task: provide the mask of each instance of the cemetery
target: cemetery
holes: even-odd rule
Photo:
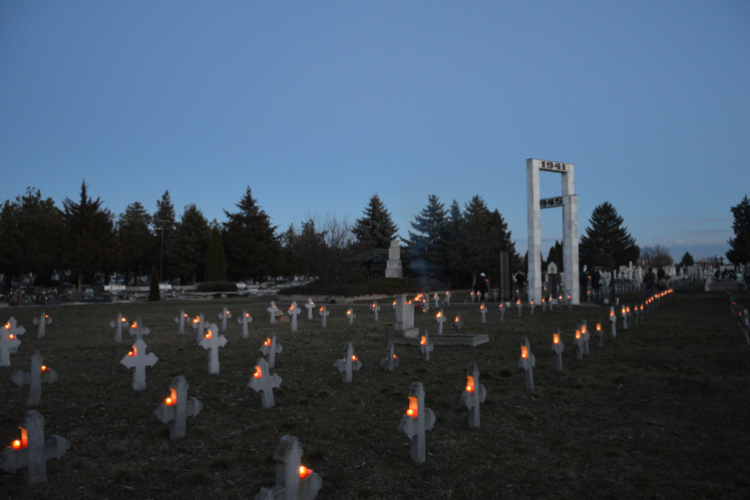
[[[27,334],[13,339],[16,353],[4,347],[10,366],[0,367],[0,442],[7,446],[0,456],[0,491],[11,498],[257,498],[284,498],[284,488],[305,492],[305,498],[625,498],[746,496],[750,491],[744,458],[750,443],[748,428],[750,351],[745,308],[750,294],[707,294],[696,285],[648,301],[641,291],[623,292],[614,313],[617,335],[601,334],[611,309],[600,301],[542,313],[502,316],[496,302],[487,304],[484,322],[479,303],[472,304],[468,289],[451,291],[452,304],[442,303],[442,315],[451,320],[461,314],[462,329],[438,334],[435,312],[414,314],[398,296],[381,300],[382,305],[395,301],[404,315],[399,322],[393,307],[382,307],[374,322],[371,300],[326,305],[326,328],[318,315],[299,315],[296,332],[277,322],[228,322],[226,331],[206,323],[200,345],[178,331],[179,317],[188,320],[202,310],[207,318],[229,309],[260,317],[270,313],[268,297],[236,298],[198,302],[123,303],[45,309],[56,322],[44,338]],[[39,451],[33,478],[26,476],[28,457],[13,449],[24,424],[42,426],[34,438]],[[29,330],[40,309],[14,309],[13,332]],[[34,362],[54,373],[54,384],[41,384],[41,396],[30,411],[31,380],[46,381]],[[458,335],[486,336],[488,341],[473,346],[440,343],[441,338]],[[275,296],[275,309],[289,311],[292,301]],[[110,324],[131,330],[117,342]],[[632,308],[627,329],[622,326],[622,305]],[[350,325],[347,310],[363,315]],[[588,344],[590,328],[598,341]],[[641,302],[646,310],[636,321]]]

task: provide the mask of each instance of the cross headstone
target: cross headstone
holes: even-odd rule
[[[450,305],[450,292],[448,291],[446,291],[445,295],[445,299],[446,307],[449,307]]]
[[[192,327],[196,330],[196,341],[199,345],[204,337],[205,328],[209,326],[208,322],[204,320],[204,316],[201,312],[199,315],[194,318],[191,323]]]
[[[37,338],[43,338],[46,334],[45,329],[45,325],[53,323],[51,318],[44,312],[42,312],[39,318],[33,318],[33,324],[38,326]]]
[[[244,309],[241,318],[237,318],[237,322],[242,326],[242,338],[246,339],[249,338],[248,324],[252,322],[252,316]]]
[[[614,307],[613,305],[610,309],[610,313],[609,318],[611,325],[611,332],[612,338],[616,338],[616,317]]]
[[[583,341],[584,345],[584,350],[583,355],[589,355],[589,351],[590,333],[587,326],[587,322],[584,318],[581,323],[581,337]]]
[[[142,338],[138,338],[134,344],[132,350],[119,362],[129,369],[135,368],[133,379],[132,388],[137,391],[144,390],[146,386],[145,368],[153,366],[159,359],[152,353],[146,354],[147,346]]]
[[[0,454],[0,469],[13,474],[19,469],[25,469],[26,482],[31,486],[45,482],[47,478],[47,460],[54,458],[60,460],[70,447],[70,441],[55,434],[45,441],[44,434],[44,418],[36,410],[30,410],[26,412],[24,423],[21,427],[21,439],[15,441]]]
[[[460,330],[463,324],[462,321],[461,314],[459,313],[455,318],[453,322],[453,325],[455,329]]]
[[[584,342],[581,332],[581,326],[580,324],[576,326],[575,333],[575,338],[574,342],[576,353],[576,360],[583,360],[583,355],[585,351]]]
[[[228,307],[224,307],[222,311],[218,316],[218,317],[221,321],[221,331],[226,331],[227,329],[227,320],[232,317],[231,312],[226,308]]]
[[[327,325],[327,318],[330,314],[330,313],[327,309],[326,305],[324,305],[319,309],[319,314],[321,318],[321,327],[326,329]]]
[[[436,315],[436,320],[438,325],[437,334],[442,336],[443,332],[443,325],[446,319],[442,309],[440,309]]]
[[[434,343],[430,342],[429,333],[425,330],[425,334],[420,337],[420,341],[418,347],[419,352],[423,355],[424,361],[430,361],[430,354],[434,349]]]
[[[261,400],[263,408],[272,408],[275,404],[273,389],[281,386],[282,378],[275,374],[271,375],[269,365],[265,358],[259,358],[256,363],[255,370],[252,377],[246,386],[261,394]]]
[[[533,299],[530,299],[530,313],[533,317],[535,306],[535,304]]]
[[[410,387],[409,394],[409,407],[401,419],[398,426],[398,433],[404,435],[410,439],[410,448],[412,460],[417,464],[423,464],[426,458],[425,431],[431,431],[437,418],[430,408],[425,408],[424,404],[425,392],[421,382],[413,382]]]
[[[471,303],[473,303],[475,302],[475,298],[476,296],[474,291],[473,290],[470,294],[471,299]]]
[[[374,314],[374,321],[378,322],[377,321],[379,320],[378,315],[379,309],[380,311],[380,307],[377,303],[377,301],[374,301],[370,308],[371,310]]]
[[[542,306],[542,312],[545,313],[546,311],[546,307],[547,303],[544,296],[541,300]]]
[[[518,317],[520,318],[522,315],[522,305],[520,297],[519,300],[518,298],[516,304],[518,311]]]
[[[555,353],[555,366],[556,370],[560,371],[564,370],[563,369],[562,353],[564,352],[564,343],[562,339],[560,334],[559,327],[556,327],[553,335],[552,352]]]
[[[274,302],[275,301],[271,301],[269,308],[267,308],[267,312],[269,312],[270,316],[270,324],[274,324],[276,321],[276,313],[278,308],[277,307]]]
[[[168,423],[170,431],[170,439],[178,439],[186,436],[186,420],[188,416],[195,418],[199,413],[203,406],[201,402],[195,397],[188,398],[188,391],[189,385],[183,376],[177,376],[172,382],[170,386],[170,396],[161,403],[153,413],[154,417],[163,423]]]
[[[189,316],[184,310],[180,310],[179,316],[175,317],[174,320],[178,325],[178,334],[180,335],[185,334],[185,325],[186,321],[189,321]]]
[[[334,365],[334,368],[342,374],[343,381],[346,383],[352,382],[352,371],[358,371],[361,367],[361,362],[357,357],[354,352],[353,346],[351,342],[348,342],[345,347],[343,359],[337,360]]]
[[[301,459],[303,451],[296,437],[285,435],[276,450],[274,457],[276,464],[276,485],[272,488],[264,488],[255,496],[255,500],[313,500],[322,486],[322,478],[312,470],[301,465]]]
[[[603,333],[601,325],[601,320],[598,320],[597,324],[596,325],[596,335],[598,342],[598,347],[602,348],[603,346]]]
[[[525,373],[525,378],[526,388],[530,390],[534,390],[533,369],[535,365],[535,357],[530,348],[530,344],[528,338],[523,338],[521,346],[521,356],[519,360],[519,367],[523,369]]]
[[[501,321],[504,321],[504,313],[505,309],[503,301],[501,300],[498,306],[501,316]]]
[[[275,334],[272,334],[271,337],[266,338],[263,344],[259,350],[266,357],[269,368],[275,368],[275,364],[276,354],[280,354],[283,350],[283,346],[277,342]]]
[[[486,314],[487,308],[486,308],[484,303],[483,302],[480,306],[481,322],[482,324],[486,324]]]
[[[313,319],[313,311],[315,307],[315,305],[311,298],[308,298],[307,302],[304,306],[307,310],[308,315],[306,319],[311,320]]]
[[[460,398],[460,404],[469,409],[469,415],[468,419],[470,428],[480,428],[480,404],[485,402],[486,397],[486,388],[480,383],[478,366],[475,364],[470,364],[467,370],[467,383],[465,389]]]
[[[356,314],[354,313],[353,308],[349,308],[347,311],[346,315],[348,320],[349,325],[351,325],[353,324],[353,320],[356,318]]]
[[[138,317],[137,320],[133,322],[130,326],[129,330],[129,334],[136,337],[136,339],[141,339],[150,333],[150,330],[144,326],[142,320]]]
[[[380,361],[380,366],[387,371],[392,371],[399,366],[399,360],[395,352],[395,347],[393,342],[389,342],[386,352],[386,357]]]
[[[621,316],[623,325],[623,329],[626,330],[628,329],[627,318],[628,320],[626,306],[624,303],[621,309]]]
[[[205,349],[209,350],[208,373],[211,374],[220,374],[219,352],[219,348],[226,346],[227,341],[226,337],[220,334],[216,324],[211,324],[199,345]]]
[[[439,307],[439,296],[437,292],[436,292],[433,297],[434,301],[434,306],[435,308]]]
[[[411,338],[417,337],[419,334],[419,329],[414,326],[414,304],[406,301],[406,294],[401,294],[396,301],[396,317],[395,330],[403,332],[404,337]]]
[[[21,342],[16,336],[25,332],[24,328],[16,326],[16,320],[12,317],[10,321],[0,328],[0,367],[7,367],[11,366],[10,359],[10,353],[16,351]]]
[[[421,297],[421,305],[422,311],[426,313],[430,310],[430,306],[429,302],[428,297],[427,297],[423,295]]]
[[[26,404],[27,407],[37,406],[41,403],[42,384],[45,383],[51,384],[58,380],[58,375],[55,371],[43,364],[43,358],[39,351],[35,351],[30,359],[30,372],[16,371],[11,378],[14,383],[20,387],[25,385],[29,385],[29,389]]]

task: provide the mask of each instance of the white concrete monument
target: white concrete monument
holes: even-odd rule
[[[137,391],[144,390],[146,386],[145,368],[153,366],[159,359],[152,353],[145,354],[147,346],[142,338],[138,338],[135,343],[132,349],[120,362],[129,369],[134,367],[134,372],[132,388]]]
[[[39,318],[33,318],[33,324],[38,326],[37,338],[42,338],[46,336],[45,326],[52,323],[52,319],[44,312],[42,312]]]
[[[402,263],[400,259],[400,249],[397,239],[391,240],[389,251],[389,258],[387,262],[387,266],[385,272],[385,278],[402,278],[403,274]]]
[[[406,301],[406,294],[401,294],[396,301],[396,317],[395,330],[403,332],[404,337],[409,338],[416,338],[419,334],[419,329],[414,326],[414,304]]]
[[[315,304],[309,297],[307,303],[303,306],[307,309],[308,315],[308,320],[312,320],[313,318],[313,311],[315,307]]]
[[[223,331],[227,330],[227,320],[231,318],[232,317],[231,312],[226,308],[228,307],[224,307],[222,311],[218,316],[218,317],[221,321],[221,331]]]
[[[57,373],[52,369],[43,364],[43,358],[39,351],[35,351],[30,359],[30,368],[29,372],[16,371],[10,379],[16,384],[21,387],[25,385],[29,386],[26,404],[27,407],[37,406],[41,403],[42,384],[46,383],[50,384],[56,382],[59,378]]]
[[[272,408],[275,404],[273,389],[279,387],[283,379],[276,374],[271,375],[269,365],[264,358],[259,358],[256,363],[255,370],[253,376],[248,383],[247,387],[261,393],[261,400],[263,408]]]
[[[386,352],[386,358],[382,359],[379,364],[384,370],[388,371],[392,371],[399,366],[399,360],[395,352],[395,347],[393,342],[389,342]]]
[[[417,464],[423,464],[426,459],[425,431],[431,431],[437,418],[430,408],[425,408],[424,403],[425,392],[421,382],[413,382],[410,387],[409,396],[409,407],[401,419],[398,426],[398,433],[404,435],[410,439],[410,452],[412,460]]]
[[[216,324],[211,324],[199,345],[209,351],[208,372],[210,374],[220,374],[219,349],[227,344],[227,338],[219,333],[219,329]]]
[[[243,310],[242,316],[236,320],[242,327],[242,338],[246,339],[250,337],[249,336],[248,326],[252,321],[252,316],[245,310]]]
[[[555,367],[557,371],[563,371],[562,353],[564,352],[564,343],[560,335],[559,327],[556,327],[553,335],[552,352],[555,353]]]
[[[347,383],[352,382],[352,371],[358,371],[361,367],[361,362],[354,352],[353,346],[351,342],[348,342],[345,347],[343,359],[336,360],[333,368],[342,373],[343,382]]]
[[[351,325],[353,325],[353,320],[356,318],[356,314],[354,313],[353,308],[350,307],[347,311],[346,315],[348,320],[348,324]]]
[[[280,354],[283,350],[283,346],[277,342],[275,334],[272,334],[271,337],[266,338],[263,344],[259,350],[266,357],[269,368],[275,368],[275,362],[276,354]]]
[[[195,397],[187,398],[189,385],[183,376],[177,376],[172,382],[170,386],[170,396],[166,398],[157,408],[153,413],[155,418],[164,423],[168,423],[170,431],[170,440],[178,439],[186,436],[186,419],[189,415],[194,418],[198,415],[203,406],[201,402]]]
[[[186,321],[189,321],[189,315],[182,310],[181,309],[179,316],[175,317],[174,320],[178,325],[178,334],[185,334],[185,325]],[[119,318],[119,313],[118,316]]]
[[[535,365],[535,357],[530,348],[530,343],[528,338],[523,338],[521,346],[521,356],[519,359],[519,366],[525,373],[525,378],[526,388],[530,390],[534,390],[533,369]]]
[[[275,301],[271,301],[269,308],[267,308],[267,312],[269,312],[270,316],[270,324],[275,324],[276,320],[276,313],[278,308],[277,307],[274,302]]]
[[[480,306],[481,322],[482,324],[486,324],[486,316],[487,308],[483,302]]]
[[[322,486],[322,478],[311,470],[300,464],[303,451],[297,438],[286,434],[282,438],[273,458],[276,463],[276,485],[272,488],[264,488],[255,496],[254,500],[313,500]]]
[[[440,309],[436,315],[436,319],[438,326],[437,334],[442,336],[443,332],[443,324],[445,323],[446,319],[442,309]]]
[[[327,310],[327,306],[324,304],[319,310],[319,314],[321,318],[321,327],[326,329],[327,325],[327,318],[330,314],[331,313]]]
[[[379,319],[378,314],[380,310],[380,306],[377,303],[377,301],[373,302],[373,303],[370,308],[371,310],[374,314],[374,321],[378,321]]]
[[[430,361],[430,354],[434,349],[434,343],[430,342],[429,334],[426,330],[424,334],[420,337],[420,341],[418,347],[419,352],[422,354],[424,361]]]
[[[478,366],[475,364],[470,364],[467,371],[467,384],[464,391],[461,396],[459,403],[469,409],[469,428],[480,428],[480,404],[485,402],[486,396],[486,388],[480,383]]]
[[[141,339],[150,333],[150,330],[144,326],[142,320],[138,317],[137,320],[133,322],[130,326],[129,330],[129,334],[136,337],[136,339]]]
[[[293,301],[289,309],[288,310],[288,314],[291,318],[291,331],[296,333],[298,324],[297,321],[297,316],[301,313],[301,309],[297,305],[296,301]]]
[[[581,332],[581,326],[580,324],[576,326],[574,344],[576,352],[576,360],[583,360],[583,355],[585,351],[584,342]]]

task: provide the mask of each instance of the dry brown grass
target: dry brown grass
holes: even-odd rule
[[[482,326],[477,307],[455,306],[448,313],[463,310],[464,332],[489,333],[491,343],[477,347],[436,347],[431,362],[422,362],[415,348],[396,347],[402,365],[392,374],[378,368],[396,319],[390,305],[383,304],[378,324],[365,307],[358,308],[354,326],[347,325],[344,306],[332,306],[327,330],[300,315],[300,331],[292,335],[287,324],[268,325],[265,301],[172,302],[49,308],[53,320],[44,339],[36,339],[31,320],[38,308],[3,309],[3,321],[13,314],[28,331],[10,369],[0,368],[0,443],[7,444],[17,437],[25,409],[25,391],[8,381],[13,370],[28,369],[27,356],[37,348],[61,377],[56,384],[44,387],[40,413],[47,419],[47,434],[56,433],[70,440],[73,447],[61,461],[49,461],[47,484],[32,490],[24,484],[22,474],[0,474],[0,498],[251,498],[274,483],[273,453],[283,434],[297,435],[305,451],[303,462],[324,477],[319,499],[395,498],[750,498],[749,352],[723,296],[680,291],[641,324],[610,339],[608,331],[601,351],[592,339],[591,355],[576,363],[572,342],[573,326],[585,317],[592,327],[598,318],[606,320],[607,310],[573,309],[516,318],[515,310],[507,311],[503,324],[494,312]],[[239,326],[232,318],[227,347],[221,350],[221,375],[207,375],[207,352],[196,345],[193,330],[180,337],[172,320],[183,306],[191,315],[202,311],[211,322],[226,303],[235,317],[247,306],[254,318],[249,341],[241,339]],[[119,363],[133,340],[115,345],[108,323],[120,309],[130,320],[139,315],[152,332],[145,340],[160,361],[147,371],[148,389],[137,393],[131,389],[132,373]],[[412,380],[424,382],[427,404],[438,415],[434,431],[427,436],[428,463],[418,467],[409,460],[408,440],[396,433]],[[167,427],[151,416],[176,375],[183,375],[205,407],[197,419],[188,419],[187,438],[170,442]],[[284,379],[273,409],[262,410],[259,395],[246,388],[264,335],[275,332],[284,348],[275,371]],[[469,363],[478,363],[488,395],[482,410],[482,429],[469,430],[466,410],[458,405]],[[346,386],[332,367],[347,341],[352,341],[364,367]],[[528,336],[537,360],[535,392],[526,391],[517,363],[521,337]],[[550,347],[552,328],[560,326],[566,346],[563,373],[556,372]],[[436,332],[433,315],[417,314],[417,326]],[[750,306],[750,296],[739,299]]]

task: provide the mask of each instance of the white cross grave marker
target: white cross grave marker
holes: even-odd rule
[[[4,328],[9,335],[17,339],[21,335],[23,335],[26,331],[23,326],[18,326],[15,318],[11,317],[6,324]],[[20,343],[14,347],[9,347],[9,354],[17,354]],[[9,362],[6,366],[10,366]],[[1,363],[0,366],[4,366]]]
[[[231,318],[232,316],[230,311],[225,307],[224,306],[222,313],[219,314],[218,317],[221,321],[221,331],[226,331],[227,329],[227,320]]]
[[[601,320],[598,320],[598,321],[596,325],[596,335],[598,342],[598,347],[602,348],[603,346],[603,334],[601,324]]]
[[[315,305],[311,298],[308,298],[308,300],[304,307],[307,309],[308,315],[308,320],[312,320],[313,318],[313,311],[315,307]]]
[[[16,352],[21,343],[21,341],[16,337],[26,331],[21,327],[17,327],[14,318],[11,318],[11,320],[0,328],[0,367],[7,367],[11,366],[10,359],[11,352]]]
[[[346,315],[348,320],[349,325],[351,325],[353,324],[353,320],[356,318],[356,314],[354,313],[353,308],[349,308],[347,311]]]
[[[216,324],[211,324],[199,345],[205,349],[209,350],[208,374],[220,374],[219,352],[219,348],[226,346],[227,341],[226,337],[220,334]]]
[[[530,299],[530,313],[533,317],[535,306],[535,304],[533,299]]]
[[[461,314],[459,313],[455,318],[453,322],[453,326],[458,330],[460,330],[462,326],[463,322],[462,324]]]
[[[449,307],[450,305],[450,292],[448,291],[446,291],[445,296],[446,307]]]
[[[439,307],[439,296],[437,292],[436,292],[433,297],[434,301],[434,306],[435,308]]]
[[[293,301],[288,311],[291,318],[291,331],[296,333],[297,329],[297,316],[301,313],[301,309],[297,305],[296,301]]]
[[[438,326],[437,334],[442,336],[443,332],[443,323],[444,325],[446,319],[442,309],[440,309],[436,315],[436,319]]]
[[[590,333],[587,326],[587,322],[584,318],[580,326],[581,328],[581,337],[583,341],[584,345],[584,350],[583,355],[589,355],[589,351]]]
[[[501,321],[504,321],[504,312],[505,310],[504,303],[501,301],[498,306],[498,308],[501,314]]]
[[[253,376],[248,383],[247,387],[261,393],[261,400],[263,408],[272,408],[275,404],[273,389],[279,387],[283,379],[276,374],[271,375],[269,365],[264,358],[259,358],[256,363],[255,370]]]
[[[319,309],[319,314],[321,318],[321,327],[326,329],[327,325],[327,318],[330,314],[330,313],[327,309],[326,305],[324,305]]]
[[[409,394],[409,407],[401,419],[398,426],[398,433],[404,435],[410,439],[410,452],[412,460],[417,464],[423,464],[426,458],[425,431],[431,431],[437,418],[430,408],[424,408],[424,402],[425,392],[421,382],[413,382],[410,387]]]
[[[343,381],[346,383],[352,382],[352,371],[358,371],[361,367],[361,362],[354,353],[352,342],[348,342],[345,347],[343,359],[337,360],[334,365],[334,368],[342,374]]]
[[[18,469],[25,468],[25,474],[28,485],[33,486],[45,482],[47,477],[47,470],[46,461],[56,457],[59,461],[70,447],[70,441],[55,434],[45,441],[44,436],[44,418],[36,410],[30,410],[26,412],[23,426],[19,427],[21,431],[21,440],[16,440],[0,454],[0,469],[13,474]]]
[[[179,316],[175,317],[174,320],[178,325],[178,334],[180,335],[185,334],[185,323],[187,319],[189,322],[189,315],[182,310],[181,309]]]
[[[130,325],[129,332],[131,336],[135,336],[137,339],[141,339],[150,333],[150,330],[144,326],[141,319],[137,317],[137,320]]]
[[[399,360],[395,352],[395,347],[393,343],[389,342],[386,352],[386,358],[382,359],[379,364],[384,370],[388,371],[392,371],[399,366]]]
[[[424,361],[430,361],[430,354],[434,349],[434,343],[430,342],[429,337],[429,333],[425,330],[425,334],[420,337],[420,342],[418,348],[419,351],[423,356]]]
[[[132,388],[137,391],[144,390],[146,386],[145,368],[153,366],[159,359],[152,353],[145,354],[147,346],[142,338],[138,338],[133,346],[133,349],[119,362],[129,369],[135,368],[133,379]]]
[[[255,496],[255,500],[313,500],[322,486],[322,478],[312,470],[301,465],[301,458],[303,454],[302,448],[297,438],[293,436],[285,435],[276,450],[274,457],[276,464],[276,485],[272,488],[264,488]]]
[[[370,308],[371,310],[374,314],[374,321],[378,322],[377,321],[379,320],[378,315],[379,310],[380,312],[380,307],[377,303],[377,301],[374,301]]]
[[[127,319],[123,317],[119,311],[117,317],[115,320],[110,321],[109,326],[115,329],[114,340],[117,344],[122,342],[122,329],[123,325],[127,325]]]
[[[476,296],[474,291],[473,291],[470,293],[471,303],[474,303],[475,301]]]
[[[186,418],[190,416],[195,418],[199,413],[203,406],[201,402],[195,397],[187,398],[189,385],[183,376],[177,376],[172,382],[170,386],[170,396],[165,399],[157,408],[153,413],[154,417],[163,423],[168,423],[170,431],[170,439],[177,439],[186,436]]]
[[[535,357],[530,348],[530,344],[528,338],[523,338],[521,348],[521,356],[519,359],[519,367],[523,369],[525,373],[525,378],[526,388],[530,390],[534,390],[533,369],[535,365]]]
[[[576,326],[574,343],[576,352],[576,360],[582,360],[585,349],[584,345],[584,341],[582,337],[581,330],[581,326],[580,324]]]
[[[33,324],[38,326],[37,338],[42,338],[46,336],[45,327],[46,324],[51,324],[52,320],[49,316],[42,312],[39,318],[33,318]]]
[[[611,325],[611,332],[612,338],[616,338],[616,317],[613,305],[610,309],[610,313],[609,318]]]
[[[283,346],[277,343],[275,334],[272,334],[271,337],[266,338],[266,339],[260,349],[259,349],[261,353],[265,355],[268,363],[269,368],[275,368],[275,360],[276,354],[280,354],[283,350]]]
[[[274,302],[275,301],[271,301],[269,308],[267,308],[267,312],[269,312],[270,316],[270,324],[275,324],[276,320],[276,313],[278,308],[277,307]]]
[[[30,359],[30,368],[29,372],[17,371],[12,375],[11,380],[20,387],[25,385],[29,385],[29,389],[26,404],[27,407],[37,406],[41,403],[42,384],[45,383],[51,384],[57,381],[59,377],[55,371],[43,364],[43,358],[39,351],[35,351]]]
[[[248,339],[249,337],[248,325],[252,322],[252,316],[244,310],[243,311],[242,316],[237,319],[238,324],[242,325],[242,338]]]
[[[562,339],[560,334],[559,327],[556,327],[553,335],[552,352],[555,353],[555,366],[556,370],[561,371],[563,370],[562,354],[564,351],[564,343]]]
[[[628,330],[626,305],[624,303],[621,309],[621,316],[624,330]]]
[[[486,388],[480,383],[478,366],[475,364],[470,364],[467,370],[467,384],[464,391],[461,396],[459,403],[469,409],[469,428],[480,428],[480,404],[485,402],[486,396]]]
[[[198,315],[191,321],[192,328],[196,330],[196,341],[199,345],[204,337],[205,328],[209,326],[208,322],[204,320],[203,312]]]
[[[486,314],[487,308],[486,308],[484,303],[483,302],[480,306],[480,313],[482,318],[481,322],[482,324],[486,324]]]

